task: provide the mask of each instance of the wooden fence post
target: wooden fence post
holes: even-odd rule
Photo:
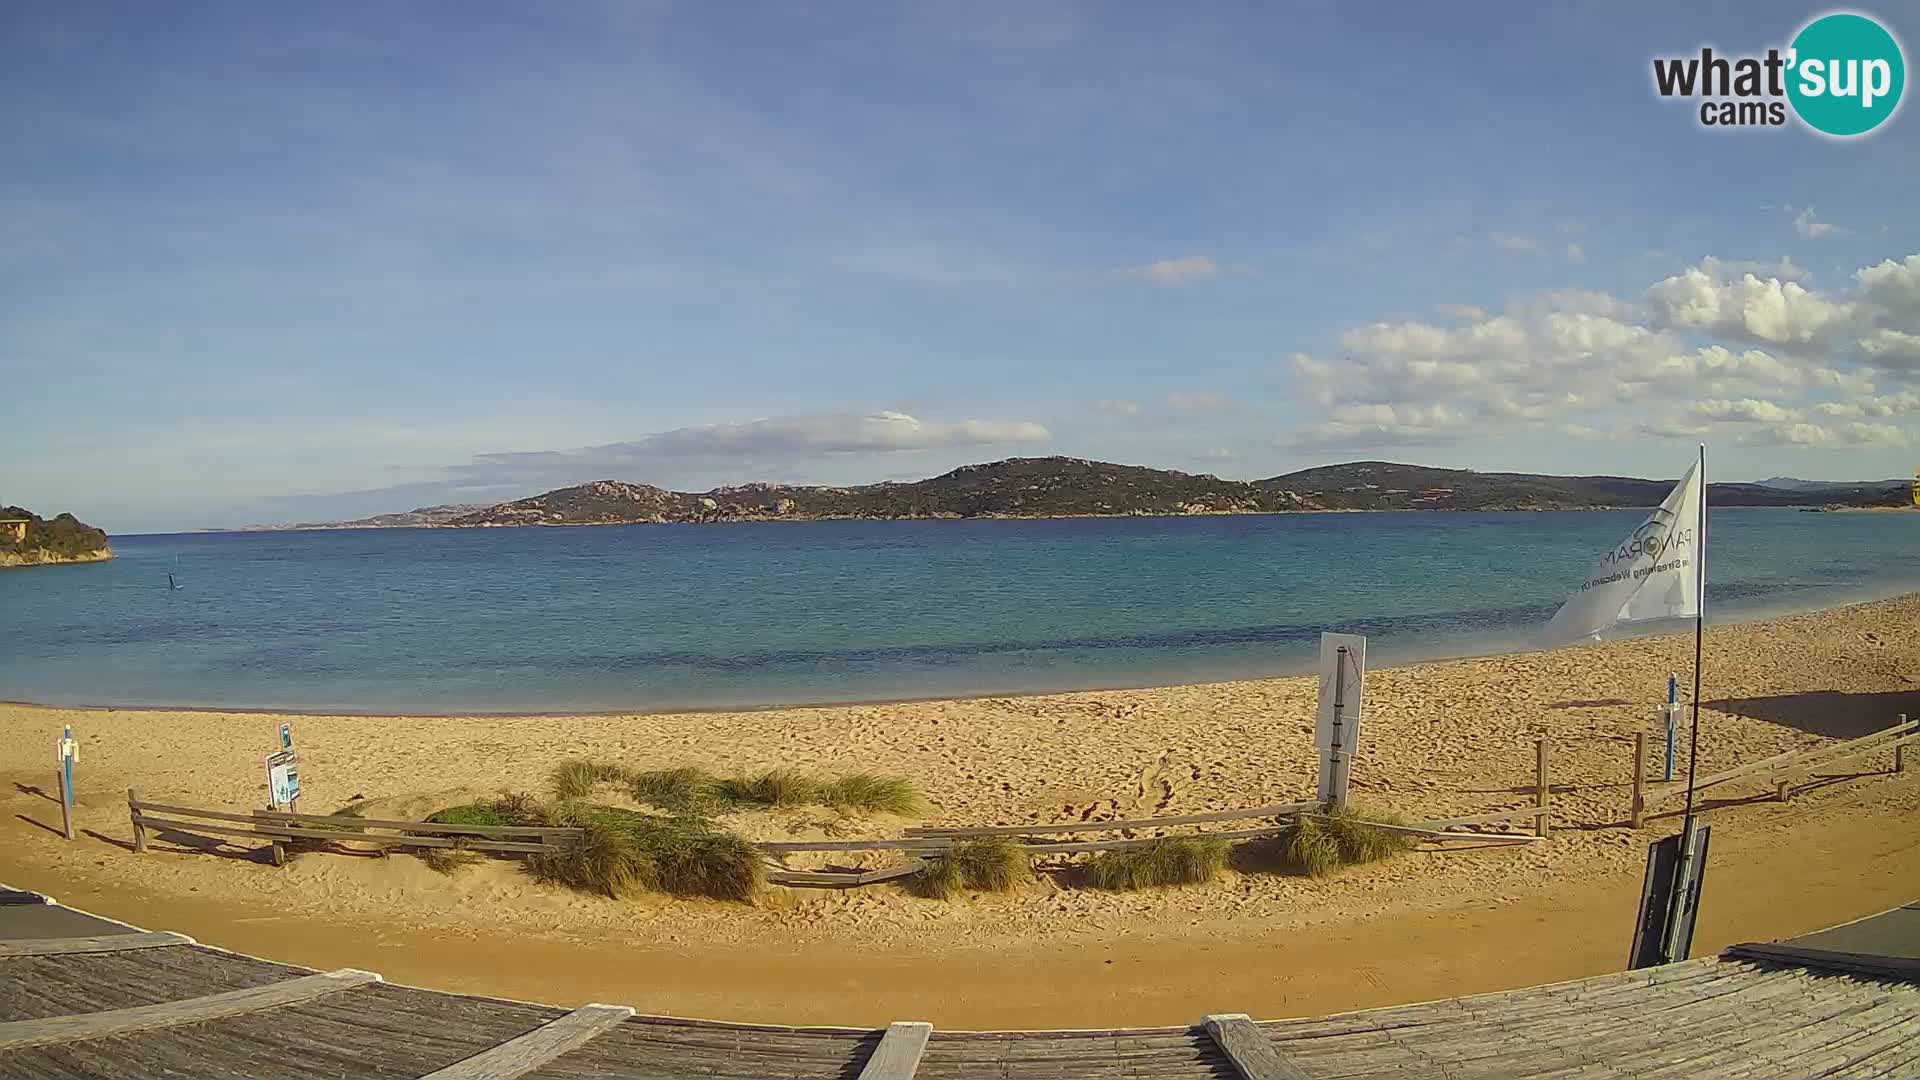
[[[1638,830],[1644,826],[1645,804],[1644,781],[1644,754],[1645,732],[1636,732],[1634,736],[1634,746],[1631,782],[1632,792],[1629,821],[1632,828]]]
[[[1778,779],[1776,783],[1775,799],[1779,802],[1786,802],[1790,801],[1790,782],[1786,779]]]
[[[286,837],[272,837],[271,852],[272,865],[279,867],[285,867],[287,860],[285,842]],[[255,818],[261,818],[266,816],[266,812],[255,809],[252,813]],[[385,854],[385,849],[380,853]]]
[[[1549,745],[1547,738],[1543,736],[1536,740],[1536,807],[1549,810],[1550,804]],[[1551,812],[1538,815],[1535,820],[1535,835],[1541,837],[1549,836],[1551,828]]]
[[[148,850],[146,829],[140,818],[137,807],[140,800],[140,793],[138,787],[129,787],[128,792],[129,812],[133,823],[135,852],[143,855]]]
[[[1906,747],[1904,743],[1894,747],[1894,763],[1893,772],[1903,774],[1906,770],[1905,751]],[[1903,725],[1908,721],[1907,714],[1899,714],[1898,722]]]

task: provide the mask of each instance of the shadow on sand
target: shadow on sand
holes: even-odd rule
[[[1884,729],[1898,722],[1899,715],[1920,716],[1920,687],[1913,690],[1875,693],[1849,693],[1823,690],[1771,696],[1709,700],[1703,702],[1703,712],[1717,712],[1767,721],[1817,735],[1842,739],[1858,738]]]

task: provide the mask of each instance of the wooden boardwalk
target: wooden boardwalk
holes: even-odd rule
[[[363,971],[317,973],[109,924],[64,938],[7,930],[20,905],[0,905],[0,1078],[27,1080],[132,1080],[183,1076],[199,1080],[417,1080],[507,1080],[678,1080],[682,1078],[901,1080],[1154,1077],[1271,1080],[1441,1077],[1486,1080],[1545,1078],[1920,1076],[1920,972],[1877,958],[1789,945],[1729,951],[1725,956],[1514,991],[1313,1018],[1261,1022],[1225,1011],[1192,1026],[1084,1031],[961,1032],[908,1022],[887,1029],[778,1027],[635,1015],[623,1006],[594,1005],[575,1010],[399,987]]]

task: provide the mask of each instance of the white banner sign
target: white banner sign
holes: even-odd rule
[[[1322,633],[1320,660],[1320,681],[1315,739],[1320,758],[1320,775],[1318,800],[1338,806],[1346,801],[1351,761],[1358,746],[1363,708],[1366,640],[1361,634]]]
[[[1704,537],[1701,518],[1703,476],[1700,463],[1695,463],[1667,497],[1625,540],[1603,552],[1545,629],[1547,644],[1563,644],[1596,636],[1619,623],[1694,616],[1699,614],[1700,563]]]

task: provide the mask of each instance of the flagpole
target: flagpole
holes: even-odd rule
[[[1686,956],[1676,955],[1682,929],[1682,915],[1691,902],[1685,891],[1693,877],[1692,866],[1696,855],[1695,782],[1697,761],[1702,669],[1702,651],[1705,602],[1707,527],[1707,482],[1705,466],[1705,446],[1703,442],[1699,448],[1699,496],[1694,556],[1696,575],[1696,623],[1693,692],[1685,809],[1680,837],[1680,847],[1670,899],[1665,941],[1661,950],[1665,962],[1685,961]]]

